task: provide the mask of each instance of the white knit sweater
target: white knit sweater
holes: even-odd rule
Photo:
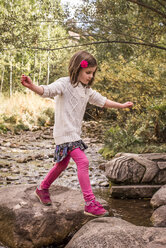
[[[83,117],[85,112],[86,106],[88,102],[91,104],[101,107],[103,107],[106,101],[106,97],[104,97],[99,93],[94,90],[84,87],[80,82],[77,87],[73,87],[70,81],[70,77],[63,77],[49,85],[41,85],[44,90],[43,97],[55,97],[55,118],[54,131],[53,133],[56,145],[63,144],[63,143],[77,141],[81,139],[81,129]]]

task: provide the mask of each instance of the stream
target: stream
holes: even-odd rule
[[[39,184],[53,164],[54,147],[55,147],[52,134],[53,130],[52,126],[47,128],[41,128],[40,130],[26,131],[21,131],[20,133],[16,134],[9,133],[0,135],[0,187],[6,187],[7,185],[30,184]],[[88,148],[85,152],[90,162],[89,173],[92,187],[94,192],[97,197],[100,197],[107,201],[110,209],[114,217],[121,218],[136,225],[145,226],[152,226],[150,219],[153,211],[150,205],[149,199],[112,199],[109,192],[109,182],[104,173],[102,166],[107,161],[97,152],[103,147],[104,133],[108,126],[108,123],[90,121],[83,123],[83,133],[82,137],[84,141],[88,146]],[[79,189],[79,184],[77,178],[76,167],[75,163],[71,160],[67,168],[54,183],[54,184],[68,187],[74,189]]]

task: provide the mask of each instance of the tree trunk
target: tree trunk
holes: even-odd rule
[[[35,84],[35,79],[36,65],[37,53],[35,49],[34,62],[34,71],[33,80],[33,84]]]
[[[38,85],[40,83],[41,73],[41,65],[42,67],[41,58],[41,52],[40,54],[39,61],[40,59],[39,64],[39,68],[38,81],[39,82]]]
[[[5,67],[4,67],[2,71],[1,83],[0,92],[2,95],[3,85],[4,79]]]
[[[50,51],[48,51],[47,64],[47,86],[49,84],[49,80],[50,70]],[[51,29],[50,31],[51,27],[49,23],[48,32],[48,43],[50,39],[50,33]]]
[[[50,58],[50,54],[48,50],[47,66],[47,86],[49,84],[49,80],[50,70],[50,63],[49,62]]]
[[[11,56],[10,57],[10,98],[12,95],[12,78],[13,70],[13,66]]]
[[[21,74],[25,73],[24,72],[24,65],[23,56],[23,52],[22,54],[21,67]]]

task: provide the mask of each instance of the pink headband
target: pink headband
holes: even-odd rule
[[[81,67],[83,68],[87,68],[88,66],[88,62],[86,60],[82,60],[80,64]]]

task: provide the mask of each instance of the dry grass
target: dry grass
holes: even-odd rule
[[[32,92],[26,94],[22,93],[16,93],[10,98],[6,97],[2,95],[0,97],[0,128],[2,133],[2,129],[6,129],[12,130],[19,126],[21,130],[21,125],[23,128],[31,129],[35,126],[46,125],[52,124],[53,119],[54,107],[54,102],[52,99],[44,98],[41,97]]]

